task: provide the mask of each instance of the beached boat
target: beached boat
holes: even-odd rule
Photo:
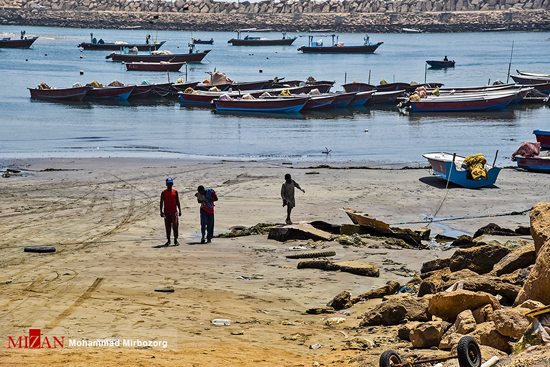
[[[468,169],[462,167],[465,159],[465,158],[455,154],[445,153],[441,153],[427,153],[422,156],[430,161],[429,162],[435,174],[442,178],[460,186],[467,188],[479,188],[494,185],[500,172],[500,168],[486,164],[484,165],[487,172],[487,179],[481,178],[477,180],[472,179]]]
[[[481,111],[502,109],[512,102],[517,96],[518,90],[488,93],[478,93],[462,94],[442,96],[428,96],[417,101],[409,100],[408,103],[413,112],[458,112]]]
[[[270,39],[258,37],[245,36],[244,38],[241,38],[241,32],[247,32],[251,30],[237,30],[237,38],[230,39],[227,43],[230,43],[234,46],[274,46],[291,45],[298,37],[287,37],[285,32],[283,32],[283,37],[280,39]]]
[[[271,113],[275,112],[280,113],[292,113],[299,112],[307,102],[309,98],[307,97],[295,97],[291,98],[258,99],[230,99],[226,100],[222,99],[213,99],[217,111],[230,111],[253,112],[253,113],[260,112],[266,112]]]
[[[383,233],[391,233],[392,231],[390,227],[387,223],[377,220],[366,213],[362,211],[358,211],[351,208],[342,208],[350,218],[353,223],[357,225],[360,225],[376,229]]]
[[[79,86],[81,87],[61,88],[52,88],[48,89],[32,88],[28,88],[30,92],[32,98],[48,100],[78,101],[82,100],[88,91],[93,88],[89,86]]]
[[[338,43],[338,36],[332,35],[332,46],[324,46],[322,40],[315,42],[313,40],[313,36],[309,36],[309,41],[308,46],[303,46],[297,49],[305,53],[374,53],[379,46],[383,44],[383,42],[379,42],[375,44],[371,44],[367,35],[364,39],[364,44],[356,46],[347,46],[343,43]]]
[[[536,137],[537,141],[541,143],[541,147],[544,148],[549,148],[550,150],[550,131],[536,130],[534,130],[533,133]]]
[[[104,87],[93,87],[92,89],[88,90],[83,100],[97,99],[120,100],[127,100],[132,92],[135,86],[106,86]]]
[[[532,171],[541,172],[545,172],[550,173],[550,151],[541,151],[541,154],[539,156],[531,157],[526,157],[516,156],[516,160],[518,167]]]
[[[175,72],[179,71],[186,62],[169,62],[162,61],[158,62],[131,62],[125,63],[127,71],[140,71],[161,72],[165,72],[170,71]]]
[[[455,61],[453,60],[427,60],[426,63],[432,68],[444,68],[455,67]]]
[[[84,50],[97,51],[117,51],[126,48],[132,49],[135,47],[140,51],[151,51],[158,50],[167,41],[160,41],[162,42],[144,43],[137,43],[115,42],[103,43],[83,42],[76,46]]]
[[[5,38],[0,38],[0,48],[30,48],[33,43],[39,38],[37,37],[33,37],[29,38],[25,37],[21,39],[12,39],[9,37],[3,37]]]
[[[214,42],[213,38],[212,38],[209,40],[194,39],[191,41],[195,44],[208,44],[212,45]]]

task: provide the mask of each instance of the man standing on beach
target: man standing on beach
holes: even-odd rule
[[[166,179],[166,183],[167,189],[161,193],[160,202],[160,217],[164,217],[167,241],[164,246],[169,246],[171,242],[170,239],[171,231],[173,228],[174,236],[174,245],[179,247],[178,236],[178,216],[182,216],[179,198],[177,190],[173,190],[173,180],[171,177]]]
[[[200,206],[201,235],[202,233],[201,243],[210,243],[213,237],[214,227],[214,202],[219,200],[214,190],[210,188],[205,189],[202,185],[198,187],[198,191],[195,195]]]
[[[292,179],[290,174],[285,174],[285,181],[282,185],[281,192],[281,196],[283,200],[283,207],[287,205],[287,213],[286,224],[292,224],[290,217],[291,212],[295,205],[295,198],[294,194],[295,192],[294,188],[296,187],[304,193],[306,191],[302,189],[299,184]]]

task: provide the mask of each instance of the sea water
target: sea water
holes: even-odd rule
[[[382,80],[389,82],[441,82],[447,87],[480,86],[496,80],[507,81],[508,69],[549,74],[550,32],[522,32],[423,34],[369,34],[371,42],[384,42],[373,55],[303,54],[296,49],[308,42],[308,33],[288,33],[299,38],[290,46],[252,47],[232,46],[226,42],[237,34],[226,32],[210,32],[84,29],[2,26],[0,32],[18,35],[21,30],[40,37],[30,49],[0,49],[0,157],[58,157],[151,156],[241,159],[282,159],[290,161],[316,161],[322,164],[340,163],[407,166],[427,165],[421,154],[440,150],[465,156],[482,152],[491,164],[498,149],[497,166],[511,165],[510,155],[524,141],[535,141],[533,129],[550,129],[550,108],[544,105],[516,106],[493,112],[409,114],[392,107],[351,109],[299,114],[220,114],[209,108],[184,106],[177,100],[62,103],[32,100],[26,87],[35,87],[42,82],[54,87],[67,87],[77,82],[84,84],[94,81],[107,84],[115,79],[128,84],[139,84],[145,80],[159,83],[180,78],[200,82],[216,69],[236,81],[248,81],[278,78],[306,80],[310,75],[318,80],[336,81],[333,90],[341,90],[344,83],[356,81],[377,84]],[[214,39],[214,45],[198,45],[199,50],[212,49],[201,64],[190,64],[177,73],[127,72],[124,65],[104,59],[109,52],[79,50],[78,43],[90,40],[90,32],[107,42],[120,41],[143,43],[147,34],[151,34],[153,41],[167,41],[163,48],[176,53],[186,53],[191,38]],[[425,68],[425,60],[441,59],[445,56],[456,61],[456,68],[434,70]],[[361,44],[365,35],[341,33],[338,41],[348,44]],[[280,38],[279,32],[253,34],[261,37]],[[323,37],[325,44],[330,44],[330,37]],[[314,34],[315,41],[326,35]],[[327,147],[331,154],[323,154]]]

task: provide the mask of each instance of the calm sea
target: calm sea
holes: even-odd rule
[[[236,34],[226,33],[25,27],[27,34],[41,36],[30,50],[0,49],[0,157],[131,156],[176,156],[221,157],[233,159],[274,159],[318,161],[322,163],[425,165],[422,153],[433,151],[455,152],[460,155],[484,153],[490,162],[499,149],[498,165],[510,165],[509,157],[522,141],[534,141],[533,129],[550,129],[550,108],[545,106],[516,107],[489,113],[438,114],[408,115],[391,108],[379,109],[344,110],[337,113],[315,113],[300,115],[263,115],[217,114],[209,108],[186,107],[174,100],[149,103],[90,103],[64,104],[31,100],[28,89],[44,81],[51,86],[65,87],[77,82],[84,84],[95,80],[106,85],[115,79],[128,84],[138,84],[145,80],[152,82],[166,82],[167,74],[126,71],[124,65],[104,59],[108,52],[79,50],[76,45],[90,39],[90,33],[107,41],[143,42],[149,32],[154,39],[167,41],[163,49],[185,53],[191,37],[215,40],[214,45],[203,45],[199,49],[213,49],[201,64],[189,64],[187,72],[188,81],[203,81],[214,70],[225,72],[232,80],[247,81],[273,78],[335,80],[335,91],[345,82],[362,81],[378,84],[381,80],[407,82],[440,82],[449,87],[482,85],[499,79],[506,82],[513,42],[512,73],[518,70],[549,74],[550,33],[526,33],[516,32],[435,34],[370,34],[370,42],[385,42],[373,55],[326,55],[302,54],[296,49],[307,42],[307,35],[299,34],[293,46],[258,47],[235,47],[226,42]],[[441,59],[446,55],[457,63],[454,69],[425,71],[425,60]],[[349,44],[361,44],[364,34],[340,34],[340,41]],[[1,26],[0,33],[19,33],[24,27]],[[184,67],[180,73],[170,73],[171,81],[187,76]],[[280,38],[281,33],[261,33],[261,37]],[[329,156],[322,154],[326,147],[332,151]]]

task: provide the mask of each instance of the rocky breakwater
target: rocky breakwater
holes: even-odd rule
[[[274,30],[303,32],[313,29],[330,29],[336,32],[401,32],[403,28],[415,28],[431,32],[479,31],[485,28],[505,27],[512,30],[550,29],[550,0],[403,0],[387,1],[375,0],[365,1],[355,0],[334,1],[292,0],[249,2],[230,2],[206,0],[190,1],[186,0],[168,1],[159,0],[147,1],[109,0],[0,0],[0,24],[75,27],[92,27],[117,28],[125,26],[173,30],[232,31],[244,27],[270,28]]]

